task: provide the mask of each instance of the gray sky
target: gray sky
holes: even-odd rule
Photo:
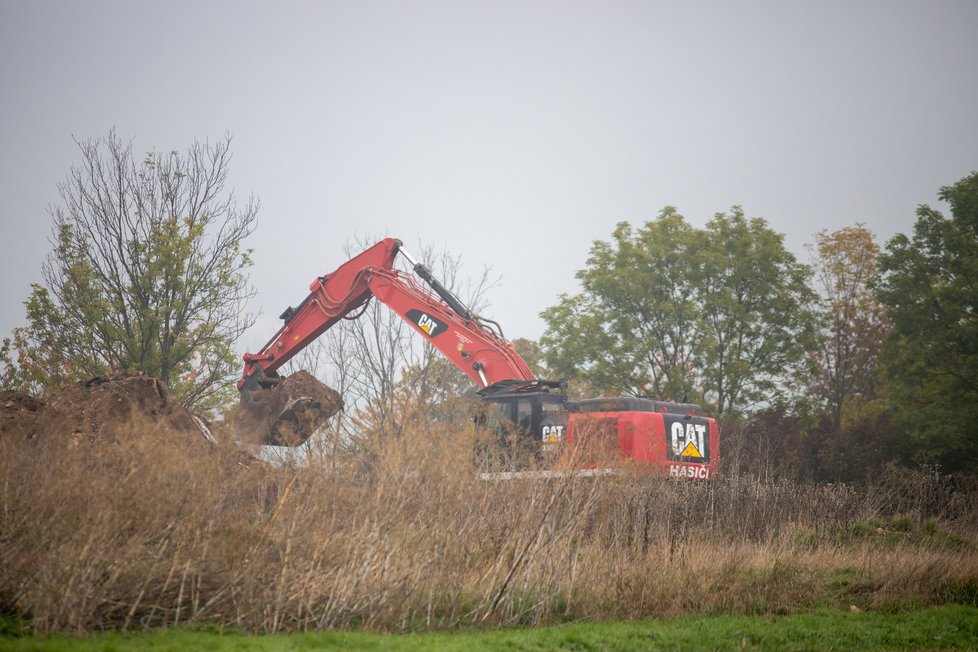
[[[259,292],[252,307],[265,313],[244,344],[254,349],[275,331],[280,310],[302,299],[311,280],[343,262],[342,245],[355,237],[397,235],[411,251],[428,242],[462,256],[473,277],[487,263],[502,280],[487,298],[509,337],[539,337],[544,326],[537,314],[577,287],[573,272],[583,266],[592,240],[608,238],[616,222],[650,220],[664,205],[674,205],[697,227],[734,204],[768,220],[801,259],[817,231],[864,222],[883,240],[911,229],[918,203],[937,205],[936,191],[978,168],[978,1],[876,2],[465,2],[61,2],[0,0],[0,214],[5,232],[0,260],[0,334],[24,322],[23,302],[49,248],[49,206],[57,200],[56,185],[80,156],[72,139],[103,136],[113,127],[139,151],[184,149],[194,140],[234,135],[231,183],[242,197],[252,192],[262,201],[251,279]]]

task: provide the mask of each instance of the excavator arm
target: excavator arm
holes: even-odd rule
[[[474,315],[465,318],[445,301],[426,292],[416,284],[413,277],[396,270],[370,270],[367,275],[367,284],[373,295],[405,320],[475,383],[481,388],[505,380],[535,380],[535,376],[523,359],[503,337],[488,328]]]
[[[238,383],[243,405],[259,423],[265,443],[284,443],[288,440],[305,440],[323,422],[342,407],[337,394],[321,383],[311,384],[311,377],[294,387],[278,376],[277,370],[341,319],[354,319],[360,316],[371,298],[375,297],[389,307],[481,388],[506,380],[533,381],[537,379],[527,364],[504,337],[498,325],[475,314],[439,282],[424,265],[415,261],[404,251],[399,240],[388,237],[345,263],[332,273],[319,277],[312,282],[309,295],[295,308],[289,307],[282,315],[283,327],[256,354],[246,353],[242,378]],[[414,272],[431,290],[423,288],[412,275],[395,269],[394,262],[398,253],[406,257]]]
[[[300,352],[341,319],[365,306],[372,295],[367,285],[367,270],[392,269],[401,242],[390,237],[376,244],[345,263],[332,273],[317,278],[310,284],[310,294],[296,307],[288,307],[280,316],[284,323],[280,330],[266,343],[258,353],[246,353],[243,358],[245,362],[242,378],[238,383],[239,391],[254,385],[267,377],[276,377],[275,371]]]

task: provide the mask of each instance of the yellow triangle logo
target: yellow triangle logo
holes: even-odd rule
[[[689,442],[680,455],[682,457],[702,457],[702,455],[695,446],[693,442]]]

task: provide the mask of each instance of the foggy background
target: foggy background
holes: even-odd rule
[[[73,139],[97,138],[114,129],[139,152],[184,150],[192,141],[234,136],[230,183],[243,202],[250,193],[261,199],[258,230],[246,243],[256,251],[249,275],[258,293],[250,308],[263,314],[239,347],[255,349],[277,330],[280,310],[303,299],[311,280],[344,262],[343,245],[356,238],[398,236],[412,253],[429,244],[459,256],[473,278],[488,264],[501,281],[488,295],[490,316],[502,324],[508,337],[538,338],[544,329],[538,314],[578,287],[575,278],[594,239],[608,239],[617,221],[644,222],[672,204],[696,227],[735,203],[786,235],[786,245],[803,261],[815,232],[864,222],[883,242],[897,232],[910,232],[920,202],[939,207],[935,193],[978,168],[978,6],[976,2],[391,2],[0,2],[0,247],[0,337],[25,321],[23,304],[50,248],[48,207],[58,200],[56,185],[81,158]]]

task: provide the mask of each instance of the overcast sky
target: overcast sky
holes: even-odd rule
[[[397,236],[413,251],[425,242],[458,254],[473,277],[489,264],[502,281],[490,294],[487,314],[503,324],[508,337],[539,338],[544,325],[537,314],[577,287],[575,278],[594,239],[607,239],[618,221],[641,223],[672,204],[696,227],[735,204],[768,221],[802,260],[815,232],[863,222],[883,240],[912,228],[917,204],[936,202],[937,190],[978,169],[978,1],[610,2],[459,1],[433,2],[111,2],[0,0],[0,214],[4,231],[0,261],[0,334],[24,322],[23,302],[50,246],[50,206],[58,200],[56,185],[80,156],[73,140],[102,136],[113,128],[139,151],[185,149],[192,141],[234,136],[231,183],[241,197],[252,193],[262,201],[251,278],[258,292],[252,307],[264,315],[242,346],[257,347],[277,329],[280,310],[303,299],[310,281],[344,261],[343,244],[355,238]]]

